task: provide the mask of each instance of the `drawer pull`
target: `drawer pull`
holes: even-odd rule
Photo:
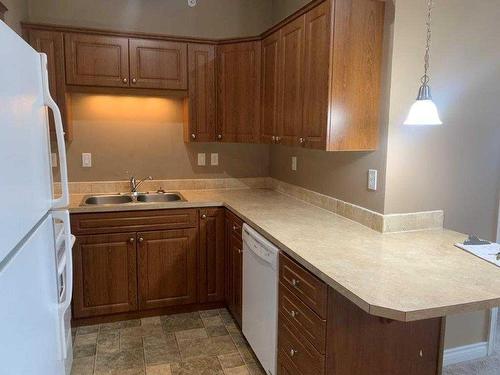
[[[299,313],[293,310],[290,311],[290,316],[293,318],[295,318],[298,314]]]
[[[207,218],[206,214],[202,214],[201,217],[201,219],[206,219]]]
[[[138,240],[141,244],[144,240],[141,236]]]
[[[129,242],[132,243],[136,240],[132,237],[130,239],[129,237]]]
[[[296,279],[292,279],[292,284],[294,287],[298,287],[300,283],[300,281]]]
[[[294,348],[290,349],[290,356],[292,357],[296,356],[294,355],[298,353],[298,352],[299,351],[295,350],[293,349]]]

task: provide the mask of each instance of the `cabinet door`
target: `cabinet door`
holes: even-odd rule
[[[107,86],[114,87],[129,87],[129,65],[128,42],[128,38],[72,33],[67,33],[65,37],[66,69],[66,75],[67,83],[73,85]]]
[[[278,94],[279,62],[279,43],[281,34],[280,29],[262,41],[262,100],[261,133],[261,142],[266,143],[273,143],[277,132],[278,110]]]
[[[148,232],[137,233],[138,245],[139,291],[139,304],[141,309],[145,309],[190,304],[195,303],[197,299],[197,228],[189,228],[189,229]]]
[[[243,262],[242,253],[242,242],[233,235],[231,238],[231,245],[230,250],[231,254],[231,265],[232,289],[232,308],[230,309],[239,325],[242,326],[242,260]]]
[[[302,145],[308,148],[325,149],[326,145],[326,134],[328,123],[328,100],[330,53],[330,2],[326,1],[313,9],[306,14],[305,45],[304,94],[303,123],[301,138]]]
[[[187,90],[187,44],[167,41],[138,39],[129,39],[130,63],[130,77],[131,87],[180,90]]]
[[[87,317],[108,314],[132,311],[137,309],[136,249],[135,242],[135,234],[110,234],[108,235],[90,235],[78,237],[73,250],[74,258],[74,282],[73,313],[75,318]]]
[[[215,46],[202,44],[189,44],[188,53],[189,89],[189,117],[188,121],[189,127],[184,141],[191,141],[208,142],[216,140],[216,109],[215,66]]]
[[[254,143],[259,141],[260,121],[260,71],[261,57],[260,42],[244,42],[218,46],[218,90],[217,103],[218,139],[224,142]]]
[[[225,236],[224,213],[224,209],[218,208],[200,209],[200,240],[199,263],[199,302],[213,302],[224,301],[225,272],[224,269],[224,240]]]
[[[61,113],[66,140],[72,140],[72,131],[67,114],[65,87],[64,47],[63,33],[59,32],[42,30],[36,30],[32,29],[27,32],[28,42],[36,51],[45,53],[47,56],[47,63],[49,82],[49,89],[52,97],[57,103]],[[55,141],[55,132],[53,120],[53,116],[50,114],[49,119],[51,139]]]
[[[278,143],[290,145],[297,145],[302,128],[303,108],[303,82],[304,60],[305,24],[305,16],[302,16],[284,26],[281,30],[280,61],[281,75],[280,79],[279,108],[279,129],[278,134],[279,138]]]

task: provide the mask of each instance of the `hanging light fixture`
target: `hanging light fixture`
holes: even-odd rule
[[[431,29],[431,20],[433,4],[433,0],[428,0],[427,24],[427,33],[426,48],[424,60],[424,74],[421,80],[421,84],[416,101],[411,107],[407,118],[403,125],[441,125],[442,123],[439,117],[438,111],[436,106],[432,100],[431,92],[429,84],[430,79],[428,75],[430,55]]]

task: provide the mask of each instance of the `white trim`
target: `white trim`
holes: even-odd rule
[[[496,308],[492,308],[490,311],[490,323],[488,339],[488,355],[490,355],[494,353],[495,347],[497,334],[498,316],[498,307]]]
[[[444,351],[443,362],[443,366],[447,366],[466,361],[482,358],[488,355],[488,342],[481,342],[473,344],[459,347],[455,348],[451,348]]]

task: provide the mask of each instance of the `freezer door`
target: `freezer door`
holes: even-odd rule
[[[0,264],[0,299],[1,303],[0,314],[0,353],[1,373],[21,375],[64,375],[64,363],[61,359],[62,353],[58,295],[57,291],[54,229],[52,216],[48,213],[39,224],[20,243]]]
[[[0,89],[0,159],[3,163],[0,187],[0,195],[2,199],[2,215],[0,215],[0,262],[5,257],[52,207],[52,183],[47,115],[47,109],[44,105],[44,96],[42,87],[41,56],[0,20]]]

